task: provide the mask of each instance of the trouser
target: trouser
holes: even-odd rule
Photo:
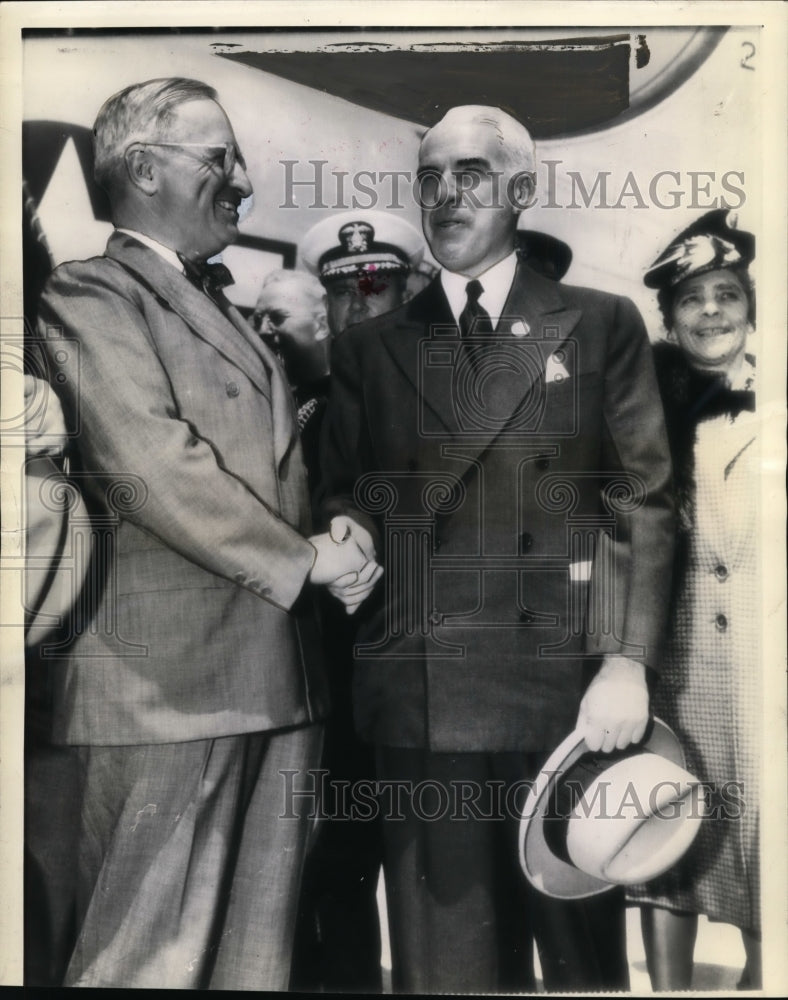
[[[371,758],[367,769],[363,764],[371,756],[370,747],[346,737],[343,749],[355,746],[358,755],[354,766],[343,767],[335,755],[323,761],[331,787],[325,798],[314,844],[307,857],[301,894],[292,969],[291,989],[313,992],[378,993],[382,991],[380,926],[378,912],[377,889],[382,861],[382,838],[379,819],[369,815],[354,815],[351,804],[351,786],[361,781],[371,786],[375,767]]]
[[[362,784],[371,787],[375,772],[374,749],[356,736],[352,715],[351,692],[355,622],[333,598],[327,595],[321,606],[324,634],[324,651],[334,713],[326,722],[321,781],[322,815],[305,867],[292,968],[291,989],[307,991],[382,993],[380,924],[378,914],[377,888],[382,862],[382,839],[379,818],[353,811],[353,789]]]
[[[377,754],[383,824],[385,873],[392,958],[392,984],[395,992],[449,993],[534,991],[533,944],[536,940],[545,988],[556,991],[628,990],[624,896],[617,889],[590,899],[569,902],[552,899],[532,888],[519,868],[517,836],[520,821],[506,790],[536,775],[545,755],[520,753],[433,753],[427,750],[380,747]],[[491,794],[470,803],[475,786]]]
[[[299,885],[308,830],[307,810],[286,799],[284,771],[302,771],[318,765],[322,735],[321,726],[162,745],[73,748],[82,766],[83,785],[77,900],[79,934],[64,985],[99,987],[140,987],[280,990],[287,989]]]

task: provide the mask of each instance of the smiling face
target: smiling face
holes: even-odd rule
[[[245,171],[237,158],[229,177],[224,173],[224,143],[236,143],[232,127],[220,106],[212,100],[198,99],[177,106],[165,138],[168,143],[199,143],[209,147],[215,143],[217,148],[149,146],[150,154],[155,157],[158,168],[157,211],[164,244],[194,260],[204,260],[222,250],[238,238],[238,210],[242,199],[252,194],[252,188]]]
[[[313,380],[327,373],[330,347],[324,311],[320,300],[313,301],[312,296],[294,281],[290,283],[286,282],[271,284],[263,289],[256,304],[255,315],[260,317],[259,328],[264,335],[275,336],[290,379],[297,384]]]
[[[688,279],[678,285],[674,294],[671,312],[672,318],[672,329],[691,366],[708,371],[729,372],[736,368],[744,354],[747,335],[751,328],[748,319],[748,299],[743,285],[735,273],[727,269],[718,269]]]
[[[265,289],[258,299],[254,315],[261,314],[261,329],[268,333],[268,326],[281,337],[299,347],[309,347],[320,332],[320,325],[318,313],[297,289],[286,285],[276,285]]]
[[[448,270],[475,278],[513,251],[519,208],[510,200],[509,179],[514,172],[495,129],[483,123],[464,121],[444,122],[435,126],[425,137],[419,153],[419,170],[423,230],[433,255]],[[517,200],[521,208],[528,196],[517,191]]]

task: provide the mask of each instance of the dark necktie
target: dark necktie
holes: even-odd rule
[[[459,324],[461,337],[465,342],[471,335],[475,338],[492,334],[493,330],[491,318],[479,301],[484,289],[481,283],[477,278],[467,282],[466,289],[467,300],[459,318]],[[465,348],[472,363],[477,365],[479,352],[482,345],[475,343],[466,343]]]
[[[178,257],[183,266],[185,275],[189,281],[215,301],[224,288],[234,283],[231,273],[225,265],[218,263],[213,264],[201,262],[190,261],[179,253]]]

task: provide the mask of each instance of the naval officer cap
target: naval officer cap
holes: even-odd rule
[[[303,265],[324,284],[330,281],[370,272],[381,274],[407,274],[420,263],[424,250],[423,240],[419,232],[409,223],[395,214],[379,211],[351,211],[330,216],[317,223],[304,236],[300,248]]]

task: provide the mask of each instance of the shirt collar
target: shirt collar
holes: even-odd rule
[[[501,316],[513,282],[517,264],[517,253],[513,250],[511,254],[501,260],[478,277],[483,287],[479,302],[492,319],[495,325]],[[459,318],[467,302],[466,287],[471,278],[442,268],[440,275],[441,284],[456,322],[459,323]]]
[[[118,227],[116,231],[122,233],[129,235],[155,252],[166,261],[174,266],[180,273],[184,273],[183,265],[179,259],[176,252],[170,248],[165,246],[149,236],[141,232],[126,228]]]

